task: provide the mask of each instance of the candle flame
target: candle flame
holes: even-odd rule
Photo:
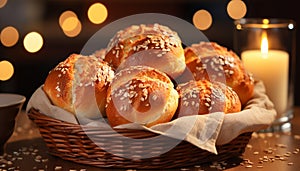
[[[266,58],[268,54],[268,41],[266,32],[263,32],[262,36],[261,45],[261,52],[263,57]]]

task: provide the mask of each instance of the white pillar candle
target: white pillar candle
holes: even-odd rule
[[[241,57],[246,69],[252,73],[254,77],[259,79],[263,81],[266,88],[266,92],[270,99],[274,104],[276,110],[278,114],[278,118],[282,116],[285,112],[287,107],[288,95],[288,81],[289,59],[289,55],[287,52],[279,50],[269,50],[265,53],[263,53],[259,50],[248,50],[241,53]]]

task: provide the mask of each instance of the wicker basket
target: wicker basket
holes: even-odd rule
[[[36,123],[43,138],[49,150],[49,153],[60,158],[78,163],[99,167],[128,168],[144,169],[165,168],[173,168],[191,166],[215,161],[219,161],[238,156],[242,154],[251,137],[252,132],[242,134],[229,143],[221,146],[217,146],[218,155],[209,152],[201,149],[185,141],[182,141],[176,146],[170,150],[156,157],[141,159],[129,159],[117,156],[107,152],[108,150],[103,150],[93,141],[89,138],[88,134],[95,134],[100,135],[98,139],[99,143],[109,141],[111,150],[112,149],[119,152],[125,151],[121,148],[125,148],[119,142],[123,140],[118,140],[119,134],[132,138],[147,138],[156,136],[157,134],[151,132],[138,130],[119,129],[114,131],[110,130],[100,129],[96,127],[84,128],[84,132],[81,125],[64,122],[47,116],[34,109],[30,109],[28,112],[28,117]],[[153,144],[130,144],[131,148],[138,147],[142,145],[147,145],[144,149],[149,150],[149,153],[153,153],[160,154],[162,149],[171,141],[175,139],[165,137],[167,141],[160,142]],[[110,140],[116,138],[112,141]]]

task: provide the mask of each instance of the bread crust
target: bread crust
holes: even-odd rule
[[[95,57],[91,56],[85,56],[73,53],[68,58],[61,62],[54,68],[50,71],[43,85],[43,89],[53,104],[79,116],[90,118],[95,118],[100,116],[101,113],[105,117],[105,109],[107,88],[114,76],[114,72],[111,68],[107,63]]]
[[[252,98],[254,86],[254,80],[252,76],[245,68],[241,60],[237,54],[230,50],[220,45],[215,42],[199,42],[201,43],[191,45],[191,46],[185,48],[185,56],[187,68],[185,75],[189,75],[189,77],[185,76],[181,77],[186,79],[188,78],[196,80],[202,80],[204,79],[212,81],[219,81],[225,83],[232,88],[238,95],[241,101],[242,105],[244,105]],[[188,81],[187,79],[182,82]]]
[[[201,80],[195,81],[193,80],[188,82],[184,83],[178,85],[176,89],[179,94],[179,106],[176,113],[175,118],[192,115],[198,115],[207,114],[215,112],[233,113],[241,111],[241,103],[238,96],[234,90],[228,86],[220,82],[211,82],[207,80]]]
[[[177,33],[166,26],[161,25],[156,23],[157,24],[149,24],[133,25],[117,32],[108,44],[106,54],[104,60],[108,62],[115,70],[120,70],[127,67],[131,66],[140,65],[144,65],[152,67],[160,70],[165,73],[169,76],[174,79],[180,75],[181,75],[185,68],[184,50],[181,44],[181,40]]]
[[[137,123],[149,127],[161,123],[169,122],[174,115],[178,106],[178,93],[175,89],[173,83],[167,75],[160,71],[151,67],[145,66],[132,66],[118,72],[110,85],[108,89],[106,113],[109,122],[112,127],[123,124],[130,123]]]

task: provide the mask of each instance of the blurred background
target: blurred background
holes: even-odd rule
[[[49,71],[62,61],[72,53],[79,53],[88,39],[101,28],[110,23],[116,20],[130,15],[142,13],[159,13],[171,15],[180,18],[189,22],[203,32],[210,41],[215,41],[229,49],[233,49],[233,42],[234,20],[244,17],[247,18],[286,18],[293,19],[296,23],[300,23],[300,17],[297,5],[295,0],[273,1],[275,0],[125,0],[27,0],[0,0],[0,36],[1,40],[0,47],[0,92],[18,93],[24,95],[29,99],[34,91],[43,83]],[[297,77],[300,73],[300,69],[296,67],[295,89],[295,105],[300,105],[300,100],[299,81]],[[296,56],[300,54],[299,49],[300,42],[295,41],[297,45]],[[296,34],[299,41],[299,28]],[[107,42],[103,42],[103,45],[98,45],[103,47]],[[296,60],[296,66],[298,66],[299,60]]]

